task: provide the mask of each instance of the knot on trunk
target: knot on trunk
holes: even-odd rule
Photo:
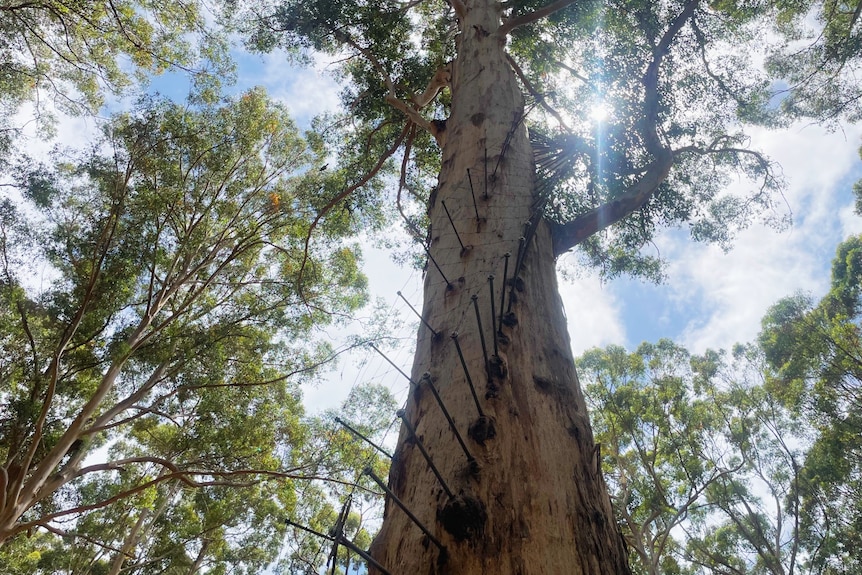
[[[445,529],[456,541],[477,540],[484,534],[484,526],[487,519],[487,514],[484,504],[476,498],[469,495],[461,494],[450,499],[444,507],[438,511],[438,519]]]
[[[494,420],[487,416],[481,416],[471,424],[468,430],[468,435],[479,444],[484,445],[485,440],[493,439],[496,435]]]
[[[505,380],[508,374],[508,368],[505,359],[499,355],[494,355],[489,360],[489,367],[490,377],[498,379]]]

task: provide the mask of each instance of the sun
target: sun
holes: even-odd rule
[[[595,104],[591,107],[589,116],[591,120],[595,123],[601,123],[606,121],[610,115],[610,111],[608,106],[604,102],[600,102]]]

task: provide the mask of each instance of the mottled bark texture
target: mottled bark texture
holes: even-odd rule
[[[533,575],[624,574],[629,572],[622,540],[615,524],[574,363],[556,280],[554,255],[549,229],[536,212],[534,161],[522,117],[525,100],[504,53],[505,39],[498,34],[501,16],[499,4],[485,0],[466,3],[452,81],[453,97],[436,197],[429,209],[432,225],[430,251],[446,278],[431,264],[426,274],[423,316],[440,335],[435,338],[425,326],[420,328],[406,415],[456,498],[450,500],[403,425],[389,480],[391,489],[447,548],[442,554],[400,508],[388,500],[382,529],[372,545],[371,554],[394,575],[455,574]],[[477,424],[479,418],[451,333],[456,332],[484,411],[493,424],[493,432]],[[428,372],[476,462],[471,466],[423,378]],[[486,366],[472,298],[476,295],[489,359]],[[494,302],[498,333],[494,335],[488,275],[494,274]],[[444,201],[467,248],[462,250],[442,205]],[[504,253],[511,253],[507,282],[503,287]],[[499,324],[499,310],[504,291],[508,313]]]

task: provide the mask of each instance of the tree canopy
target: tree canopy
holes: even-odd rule
[[[801,37],[806,6],[779,6],[769,2],[734,3],[666,2],[560,2],[547,5],[521,1],[504,3],[504,23],[499,33],[510,36],[505,49],[528,97],[524,118],[513,118],[513,123],[528,123],[539,169],[541,202],[537,209],[555,224],[556,254],[581,244],[586,260],[610,275],[628,271],[659,278],[661,262],[641,250],[664,227],[688,226],[694,239],[728,246],[737,230],[759,217],[781,227],[789,216],[773,193],[783,182],[769,159],[748,147],[743,123],[777,123],[781,117],[773,100],[779,86],[757,67],[756,57],[783,58],[779,39]],[[428,180],[439,168],[432,137],[442,146],[452,90],[452,63],[456,51],[459,2],[388,3],[328,0],[317,2],[278,2],[246,13],[249,45],[264,51],[279,45],[300,56],[316,52],[348,56],[340,66],[349,81],[342,95],[344,108],[361,135],[350,146],[373,158],[403,155],[401,185],[424,204],[428,196],[409,181],[424,178],[426,190],[434,186]],[[772,33],[776,44],[739,52],[733,46],[756,46],[759,38]],[[409,229],[419,236],[416,210],[407,216]],[[749,182],[728,192],[732,179],[741,174]],[[798,56],[781,59],[800,67]]]
[[[340,241],[342,232],[331,219],[327,228],[331,241],[319,241],[307,252],[304,239],[319,200],[316,192],[329,176],[314,168],[321,158],[299,135],[283,107],[270,101],[259,89],[215,105],[181,105],[157,98],[144,98],[135,110],[113,118],[89,151],[58,151],[53,165],[22,165],[19,172],[23,195],[20,203],[3,202],[2,341],[0,540],[40,528],[69,541],[85,542],[75,553],[61,546],[47,564],[72,573],[93,562],[139,561],[143,572],[159,572],[161,563],[185,570],[198,563],[256,572],[277,557],[286,527],[283,519],[297,507],[297,481],[338,476],[326,470],[327,461],[338,461],[338,451],[312,449],[314,431],[304,419],[299,390],[337,350],[314,336],[315,330],[364,304],[366,283],[355,247]],[[41,286],[26,280],[38,269],[44,274]],[[136,555],[139,544],[150,554]]]
[[[815,476],[808,467],[818,459],[819,447],[807,440],[811,422],[776,402],[768,384],[771,372],[757,346],[737,346],[731,358],[722,352],[709,351],[696,357],[666,339],[653,344],[644,343],[632,354],[619,347],[588,351],[579,361],[594,414],[597,437],[602,447],[603,463],[635,572],[653,575],[664,573],[704,573],[784,575],[807,572],[832,573],[837,565],[851,566],[845,551],[831,542],[834,519],[805,504],[807,489],[845,490],[853,485],[849,478]]]
[[[767,384],[772,395],[813,423],[814,441],[805,458],[799,485],[805,516],[802,535],[806,541],[823,541],[812,557],[819,570],[857,573],[862,567],[856,550],[860,544],[860,516],[862,512],[862,484],[859,480],[862,467],[862,422],[859,415],[862,404],[862,342],[860,338],[860,281],[862,277],[862,238],[854,236],[839,245],[832,267],[831,290],[818,303],[802,294],[783,299],[774,305],[764,319],[760,343],[775,372]]]
[[[367,303],[358,247],[345,239],[398,211],[410,233],[428,249],[434,241],[428,218],[444,181],[431,181],[447,162],[439,153],[453,133],[450,119],[468,4],[464,1],[279,0],[223,4],[253,50],[286,49],[296,62],[321,52],[335,58],[344,83],[341,111],[317,119],[304,139],[285,111],[258,88],[224,99],[217,88],[230,67],[219,12],[197,2],[3,1],[0,10],[0,164],[16,181],[0,205],[0,561],[12,572],[258,572],[272,563],[288,572],[349,570],[356,565],[349,551],[289,526],[294,521],[325,534],[332,525],[365,548],[376,487],[357,472],[366,465],[385,476],[387,463],[345,430],[332,413],[307,418],[300,391],[337,352],[315,332]],[[662,228],[687,227],[693,239],[729,246],[736,232],[758,218],[778,227],[787,223],[777,166],[747,142],[747,125],[778,126],[796,118],[859,120],[859,6],[834,2],[513,0],[499,4],[495,30],[467,30],[504,46],[520,106],[505,128],[508,134],[484,181],[493,185],[511,137],[526,124],[535,172],[525,245],[541,219],[551,227],[551,259],[575,247],[608,278],[624,272],[660,279],[662,261],[647,248]],[[859,323],[862,240],[854,237],[838,249],[831,292],[819,303],[801,295],[781,301],[768,313],[758,345],[694,356],[666,339],[629,353],[619,347],[591,351],[581,359],[601,455],[636,571],[790,575],[802,567],[820,573],[857,572],[862,517]],[[113,115],[86,150],[58,149],[49,161],[5,162],[17,128],[12,118],[28,100],[41,120],[52,107],[70,113],[102,113],[106,97],[172,67],[194,72],[199,85],[187,105],[144,95],[131,110]],[[379,437],[391,424],[392,397],[378,387],[357,388],[339,413],[368,436]],[[816,430],[809,446],[800,421]]]
[[[50,119],[55,111],[92,114],[98,112],[108,93],[118,94],[132,85],[171,68],[195,72],[203,86],[214,82],[231,68],[226,56],[227,48],[221,33],[207,23],[217,15],[210,11],[217,8],[195,0],[164,2],[121,0],[78,2],[62,0],[28,1],[5,0],[0,7],[0,151],[5,153],[15,134],[28,119],[15,123],[14,116],[23,102],[31,101],[35,108],[34,119],[41,121],[43,131],[50,129]]]

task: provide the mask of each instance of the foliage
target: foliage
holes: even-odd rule
[[[3,2],[0,12],[0,134],[4,139],[2,150],[10,141],[16,128],[12,117],[22,103],[29,100],[35,104],[35,116],[46,127],[53,109],[74,113],[95,113],[105,101],[105,91],[120,93],[132,83],[172,68],[179,68],[195,72],[201,85],[201,95],[229,70],[224,42],[206,23],[209,8],[197,0],[164,2],[129,0],[81,2],[65,0],[47,0],[36,2]]]
[[[58,536],[41,549],[40,567],[47,572],[78,572],[87,564],[160,573],[162,569],[257,572],[276,557],[286,528],[282,518],[297,508],[296,484],[308,477],[328,477],[331,455],[311,448],[316,426],[304,420],[298,388],[334,351],[313,337],[315,329],[364,304],[365,279],[358,271],[359,253],[341,239],[344,229],[334,228],[308,252],[303,242],[327,176],[312,167],[321,160],[298,135],[284,108],[271,102],[261,90],[253,90],[220,105],[181,106],[156,98],[143,99],[135,111],[118,116],[105,126],[103,138],[84,153],[58,152],[54,166],[21,165],[22,198],[5,198],[0,221],[3,232],[0,393],[0,456],[3,465],[0,538],[27,549],[15,535],[44,529]],[[24,281],[30,270],[48,266],[50,276],[43,290]]]
[[[862,421],[860,409],[862,401],[862,345],[859,320],[862,309],[860,282],[862,278],[862,237],[850,237],[839,246],[832,267],[832,286],[828,294],[818,303],[801,294],[782,300],[772,307],[764,319],[760,342],[776,374],[769,384],[774,393],[786,404],[812,421],[816,431],[814,442],[804,461],[800,485],[806,516],[802,535],[808,540],[822,540],[822,545],[811,559],[818,571],[856,573],[862,569],[856,550],[862,542],[859,519],[862,514]]]
[[[823,534],[802,538],[801,527],[807,521],[823,525],[802,506],[804,498],[799,488],[803,479],[801,446],[806,445],[803,425],[771,397],[763,376],[769,373],[758,348],[738,346],[730,363],[723,353],[710,351],[696,357],[666,339],[654,344],[643,343],[634,354],[615,346],[588,351],[577,363],[587,383],[586,392],[592,405],[597,441],[601,442],[602,461],[635,572],[653,575],[664,573],[704,573],[789,575],[816,565],[810,558],[825,551]]]
[[[585,392],[591,405],[596,439],[601,446],[602,464],[631,553],[633,571],[654,575],[666,572],[679,572],[682,543],[672,536],[681,525],[707,515],[705,490],[725,476],[740,471],[740,460],[724,453],[715,438],[723,424],[719,406],[703,390],[708,375],[697,381],[690,365],[695,362],[686,351],[666,339],[653,344],[643,344],[631,355],[619,346],[587,351],[578,361],[579,374],[587,382]]]
[[[293,521],[330,536],[334,535],[341,513],[346,512],[341,532],[360,549],[367,549],[379,522],[381,497],[377,486],[361,472],[369,465],[379,477],[388,474],[388,458],[381,457],[376,450],[350,433],[336,418],[340,419],[379,445],[393,429],[395,401],[390,391],[382,385],[367,384],[353,389],[338,412],[329,411],[310,423],[312,440],[306,444],[307,455],[312,458],[322,458],[324,465],[317,471],[318,475],[324,474],[330,479],[323,484],[303,485],[301,498],[307,504],[292,517]],[[324,565],[331,574],[334,545],[297,528],[291,528],[292,536],[277,566],[285,573],[305,574],[312,570],[317,573]],[[345,574],[361,565],[358,556],[339,545],[334,568],[336,573]]]
[[[504,21],[525,21],[511,30],[507,50],[527,98],[526,120],[535,147],[540,179],[537,191],[544,216],[555,225],[559,253],[580,244],[584,261],[610,276],[629,273],[660,279],[661,260],[644,250],[662,227],[688,226],[694,240],[716,242],[727,249],[737,231],[758,217],[780,228],[788,220],[770,193],[783,185],[769,160],[749,147],[740,123],[778,123],[777,109],[770,105],[771,84],[752,61],[757,52],[733,50],[734,46],[754,44],[784,12],[769,3],[640,2],[628,1],[562,3],[545,18],[530,18],[543,2],[505,2]],[[346,117],[330,124],[370,161],[402,155],[402,184],[423,207],[428,200],[429,179],[440,167],[432,135],[441,142],[452,96],[451,63],[457,56],[458,21],[454,2],[366,2],[362,0],[321,0],[313,2],[261,2],[241,13],[250,46],[263,51],[284,47],[300,61],[317,52],[340,57],[340,70],[348,83],[342,95]],[[412,235],[423,238],[421,208],[402,210]],[[673,170],[658,169],[672,155]],[[740,174],[747,183],[730,186]]]
[[[723,411],[726,422],[723,434],[727,444],[744,464],[740,474],[724,477],[707,489],[707,498],[720,520],[716,523],[699,522],[692,526],[686,552],[688,559],[701,572],[745,573],[778,575],[792,575],[805,568],[802,558],[820,543],[812,539],[808,548],[800,537],[799,525],[803,518],[798,488],[800,477],[801,446],[806,444],[804,423],[794,419],[771,395],[763,383],[767,370],[758,347],[735,346],[733,357],[734,361],[719,379],[722,384],[713,394]]]
[[[767,63],[771,74],[780,80],[777,87],[783,88],[779,93],[782,111],[792,116],[813,117],[832,121],[842,118],[857,122],[862,115],[858,74],[862,60],[862,35],[859,28],[862,6],[859,2],[813,1],[806,0],[775,4],[779,7],[776,19],[784,41],[773,50]]]

